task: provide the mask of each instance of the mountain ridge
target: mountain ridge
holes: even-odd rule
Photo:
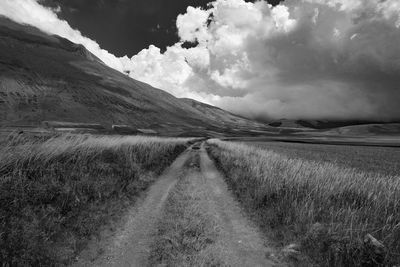
[[[103,62],[80,45],[55,35],[49,35],[31,26],[19,24],[0,16],[0,104],[0,125],[39,125],[44,121],[62,121],[82,123],[99,123],[109,128],[112,124],[125,124],[140,128],[154,128],[161,132],[184,132],[188,130],[210,130],[223,133],[228,127],[246,131],[250,129],[269,129],[266,125],[233,114],[216,107],[204,103],[193,105],[199,101],[184,99],[179,99],[166,92],[131,78],[126,75],[108,67]]]

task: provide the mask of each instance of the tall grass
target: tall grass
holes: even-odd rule
[[[187,139],[169,139],[142,137],[98,137],[79,135],[65,135],[44,140],[27,140],[19,138],[9,140],[0,150],[0,261],[2,266],[47,266],[69,264],[85,245],[88,239],[110,220],[119,216],[126,207],[132,203],[140,192],[146,189],[159,173],[169,165],[186,147]]]
[[[282,142],[246,142],[245,144],[258,147],[259,148],[265,148],[279,154],[285,155],[289,158],[299,158],[311,161],[329,162],[330,163],[348,168],[354,168],[359,169],[365,172],[371,172],[380,173],[386,175],[398,175],[400,172],[400,148],[390,147],[338,145],[336,145],[300,143]]]
[[[310,256],[314,261],[323,266],[392,266],[400,261],[400,177],[366,172],[350,168],[342,168],[336,165],[324,162],[310,161],[302,159],[292,159],[274,152],[245,145],[212,140],[209,151],[220,167],[226,173],[227,181],[243,204],[255,214],[260,224],[275,233],[275,238],[284,245],[293,242],[299,242],[303,252]],[[368,233],[382,242],[387,249],[380,249],[364,239]]]

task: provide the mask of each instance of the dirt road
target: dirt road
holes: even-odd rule
[[[273,257],[274,251],[264,245],[265,241],[261,234],[244,215],[233,196],[228,190],[227,186],[221,174],[217,169],[214,163],[209,157],[203,146],[200,152],[200,160],[201,172],[206,182],[207,187],[213,192],[212,197],[213,203],[220,219],[220,224],[222,228],[220,240],[226,243],[224,245],[227,255],[231,262],[230,263],[236,266],[273,266],[277,265],[271,260],[266,259],[269,257]]]
[[[265,240],[262,235],[243,214],[235,199],[228,190],[226,183],[213,162],[208,156],[203,144],[197,144],[185,151],[165,172],[149,190],[143,200],[138,202],[131,210],[125,224],[108,242],[101,255],[96,259],[89,260],[82,258],[78,261],[76,266],[151,266],[155,265],[164,266],[205,266],[209,265],[228,266],[283,266],[274,259],[274,251],[265,245]]]

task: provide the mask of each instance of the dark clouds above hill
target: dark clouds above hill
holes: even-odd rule
[[[283,118],[378,119],[383,120],[400,119],[400,92],[398,87],[400,83],[400,3],[396,0],[377,1],[371,0],[287,0],[274,8],[265,1],[247,2],[240,0],[218,0],[206,8],[189,7],[176,21],[178,40],[164,51],[155,45],[150,46],[132,57],[119,58],[99,48],[96,43],[69,29],[65,23],[58,21],[54,10],[41,10],[34,0],[6,0],[0,3],[0,13],[22,22],[33,24],[43,29],[66,37],[82,43],[111,66],[122,71],[130,71],[130,76],[170,92],[179,97],[192,97],[250,117],[265,118]],[[50,18],[47,23],[23,16],[16,5],[27,2]],[[193,41],[191,49],[181,45]],[[58,27],[46,27],[51,22]]]
[[[176,19],[179,14],[185,13],[188,6],[202,7],[206,8],[210,0],[40,0],[41,4],[47,7],[60,8],[58,15],[60,19],[68,21],[72,28],[78,29],[86,36],[97,41],[105,49],[110,51],[117,56],[122,56],[127,55],[131,57],[150,45],[155,45],[163,50],[167,47],[179,41],[179,37],[176,33]],[[281,0],[267,0],[270,4],[277,5]]]
[[[42,4],[49,7],[60,7],[61,9],[58,15],[61,19],[68,21],[71,27],[78,29],[86,36],[97,41],[105,49],[110,51],[117,56],[132,56],[152,44],[164,49],[166,47],[177,42],[179,39],[176,33],[175,21],[178,14],[184,13],[188,5],[202,6],[206,7],[208,0],[102,0],[41,0]]]

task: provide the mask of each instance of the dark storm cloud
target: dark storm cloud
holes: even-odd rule
[[[152,44],[158,47],[164,48],[177,42],[179,39],[176,33],[175,21],[178,14],[184,13],[188,5],[202,6],[206,7],[208,0],[184,1],[180,0],[87,0],[46,0],[41,3],[53,7],[60,6],[62,11],[58,14],[61,19],[68,21],[71,26],[78,29],[86,36],[97,41],[102,47],[112,52],[118,56],[122,56],[126,55],[131,56]]]

